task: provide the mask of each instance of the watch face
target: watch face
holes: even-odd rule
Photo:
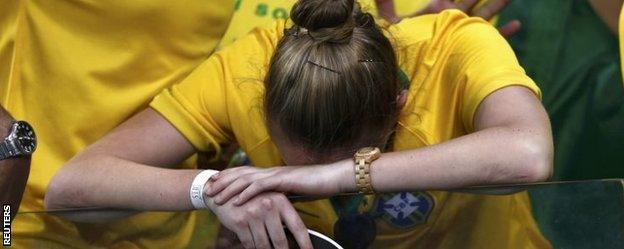
[[[18,121],[16,129],[16,135],[20,149],[23,153],[27,154],[31,154],[35,150],[37,143],[35,134],[33,128],[27,123],[23,121]]]
[[[363,148],[362,148],[357,151],[357,155],[360,156],[366,156],[373,155],[377,153],[379,153],[379,149],[376,147],[365,147]]]

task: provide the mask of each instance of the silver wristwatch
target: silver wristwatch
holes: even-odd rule
[[[0,160],[2,160],[13,157],[26,156],[31,155],[35,150],[37,145],[37,141],[35,133],[33,129],[27,122],[23,121],[13,121],[11,125],[10,131],[8,136],[0,143]]]

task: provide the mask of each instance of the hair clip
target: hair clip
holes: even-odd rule
[[[299,38],[300,35],[308,35],[309,33],[309,32],[306,28],[300,27],[295,27],[293,32],[291,32],[291,35],[297,38]]]
[[[337,74],[339,74],[341,73],[335,70],[330,68],[308,60],[307,62],[313,65],[330,71]]]
[[[370,59],[361,59],[363,60],[359,60],[359,62],[381,62],[381,61]]]

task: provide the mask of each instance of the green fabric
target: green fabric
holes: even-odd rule
[[[586,0],[537,0],[533,1],[513,1],[501,16],[499,23],[503,24],[510,20],[519,19],[523,25],[522,31],[508,39],[521,64],[542,89],[543,101],[551,120],[555,146],[555,159],[553,180],[570,180],[608,178],[624,178],[624,91],[619,63],[619,52],[617,39],[593,11]],[[545,235],[556,248],[584,248],[578,242],[580,237],[589,245],[602,245],[596,248],[612,248],[621,238],[604,237],[608,234],[618,234],[611,231],[604,231],[605,227],[620,229],[621,217],[606,217],[600,221],[565,219],[559,217],[574,217],[575,212],[618,214],[617,205],[596,205],[583,200],[591,197],[572,192],[563,194],[559,192],[535,191],[530,193],[535,217]],[[552,199],[565,200],[553,203]]]
[[[358,194],[348,197],[344,197],[338,196],[330,198],[330,202],[335,211],[338,215],[347,214],[358,214],[358,208],[361,204],[364,198],[363,194]]]
[[[624,91],[619,64],[619,53],[617,37],[604,25],[585,0],[541,0],[537,1],[513,1],[502,15],[499,23],[518,18],[523,24],[523,30],[509,40],[522,65],[543,91],[543,102],[551,119],[555,144],[555,167],[553,180],[569,180],[624,177]]]

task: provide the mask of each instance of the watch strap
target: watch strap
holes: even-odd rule
[[[372,187],[372,183],[370,173],[370,166],[371,164],[364,159],[361,158],[356,161],[355,165],[356,181],[356,186],[358,190],[358,193],[365,194],[373,194],[374,192]]]
[[[3,160],[9,158],[14,154],[10,149],[8,143],[8,142],[6,139],[1,142],[0,143],[0,160]]]

